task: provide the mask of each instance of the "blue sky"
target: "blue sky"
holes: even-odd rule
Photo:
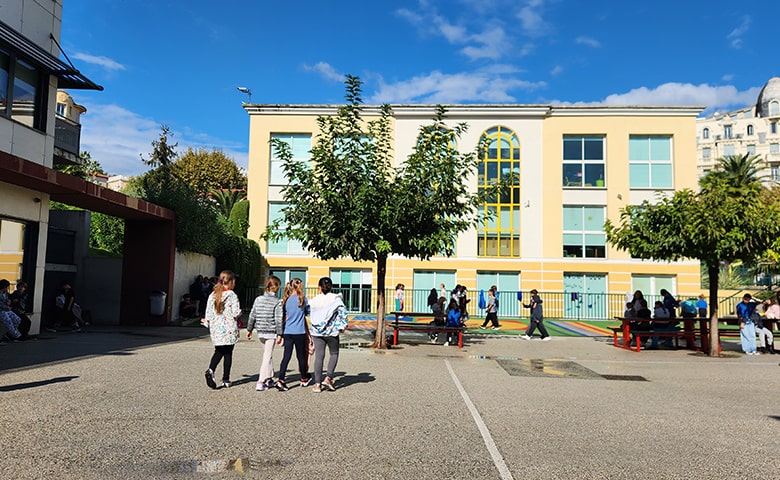
[[[170,126],[182,152],[188,146],[222,149],[245,168],[247,162],[249,117],[240,105],[248,97],[236,90],[240,85],[252,89],[252,103],[343,103],[345,74],[358,75],[364,82],[364,100],[368,103],[581,103],[627,105],[703,105],[709,113],[753,104],[767,79],[780,75],[776,30],[780,1],[761,0],[745,3],[717,0],[623,2],[612,0],[363,0],[274,2],[270,1],[140,0],[136,1],[64,0],[61,45],[76,67],[106,90],[69,92],[89,110],[82,118],[82,145],[109,173],[134,175],[146,170],[138,155],[147,155],[163,124]]]

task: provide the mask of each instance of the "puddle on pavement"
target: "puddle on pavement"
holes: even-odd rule
[[[571,361],[544,359],[496,359],[497,363],[511,376],[541,377],[556,378],[604,379],[601,375],[589,369]]]
[[[171,473],[224,473],[228,472],[237,473],[245,473],[251,471],[258,471],[270,467],[284,467],[290,465],[290,462],[279,459],[260,459],[237,458],[233,459],[199,460],[176,462],[167,470]]]

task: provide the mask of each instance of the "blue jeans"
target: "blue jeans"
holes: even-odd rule
[[[749,321],[744,321],[744,328],[740,328],[740,335],[742,350],[746,353],[751,353],[756,352],[756,338],[755,327],[754,323],[748,320]]]

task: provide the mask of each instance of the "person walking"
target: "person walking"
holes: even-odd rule
[[[286,385],[286,371],[292,356],[293,347],[295,349],[300,377],[300,387],[307,387],[311,380],[308,370],[309,344],[309,331],[305,316],[309,307],[308,301],[304,295],[302,279],[294,278],[289,282],[284,294],[282,303],[284,307],[283,336],[277,339],[277,344],[284,348],[277,381],[275,387],[280,391],[286,391],[290,388]]]
[[[230,377],[233,350],[239,336],[239,329],[237,320],[241,314],[241,309],[238,297],[233,290],[235,286],[235,274],[231,271],[225,270],[220,273],[219,280],[207,300],[205,316],[201,321],[202,325],[209,328],[211,340],[215,350],[205,374],[206,384],[213,389],[217,388],[214,372],[220,361],[224,360],[223,364],[222,387],[227,388],[231,387]]]
[[[335,392],[333,378],[339,355],[339,335],[346,329],[348,321],[346,308],[340,295],[332,292],[332,280],[328,277],[322,277],[318,283],[319,294],[310,301],[311,334],[315,349],[314,370],[314,384],[312,391],[319,394],[324,388]],[[323,380],[323,367],[326,347],[328,348],[329,356],[326,375]]]
[[[480,327],[481,329],[485,329],[489,321],[492,325],[492,329],[497,331],[500,327],[498,322],[497,313],[495,291],[495,287],[491,286],[488,292],[488,296],[487,303],[485,307],[486,317],[483,323]]]
[[[462,326],[461,321],[461,314],[459,306],[457,300],[451,300],[448,307],[447,313],[446,326],[449,327],[458,328]],[[443,346],[448,346],[453,342],[455,333],[451,332],[447,332],[446,341]]]
[[[531,340],[535,329],[538,328],[540,332],[542,341],[550,341],[550,337],[543,323],[543,318],[542,299],[540,298],[536,289],[532,289],[530,292],[531,296],[531,302],[528,304],[523,304],[524,307],[530,309],[529,325],[525,333],[520,337],[526,340]]]
[[[272,354],[277,340],[282,338],[283,330],[283,308],[282,299],[276,296],[282,281],[277,277],[272,275],[267,278],[263,294],[256,297],[249,315],[247,326],[247,339],[251,341],[253,329],[257,331],[257,337],[263,348],[262,359],[256,386],[256,391],[265,391],[274,385],[273,379],[274,373]]]
[[[740,324],[740,336],[742,349],[745,354],[750,355],[759,355],[756,346],[756,337],[755,326],[751,317],[755,310],[756,304],[752,300],[752,296],[746,293],[743,297],[742,301],[736,306],[736,311]]]

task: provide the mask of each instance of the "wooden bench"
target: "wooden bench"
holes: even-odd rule
[[[620,345],[618,337],[623,335],[624,331],[622,326],[618,327],[608,327],[613,333],[613,346],[630,349],[634,349],[638,352],[641,352],[642,338],[655,337],[674,338],[675,348],[679,348],[679,341],[681,338],[689,341],[695,341],[696,337],[701,337],[700,333],[696,331],[686,331],[682,329],[675,331],[638,330],[629,330],[634,338],[635,346],[625,345]]]
[[[456,333],[458,338],[458,347],[463,348],[463,334],[465,330],[464,326],[456,327],[448,327],[444,325],[404,322],[398,320],[403,317],[419,318],[420,317],[431,317],[441,319],[446,321],[446,316],[436,316],[432,313],[418,312],[402,312],[390,312],[395,316],[395,320],[388,325],[393,329],[392,345],[398,345],[398,337],[400,331],[411,331],[424,332],[429,334],[436,333]]]

